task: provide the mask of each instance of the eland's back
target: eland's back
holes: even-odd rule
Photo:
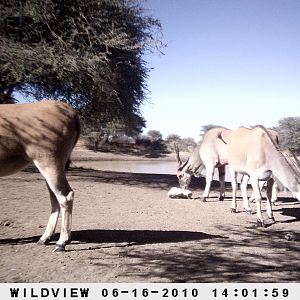
[[[77,140],[79,129],[78,121],[74,111],[70,106],[64,103],[56,101],[44,101],[39,103],[27,104],[16,104],[0,105],[0,176],[5,176],[16,172],[25,167],[33,161],[43,158],[49,160],[66,162]]]

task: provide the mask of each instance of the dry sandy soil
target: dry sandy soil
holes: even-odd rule
[[[85,168],[73,167],[68,173],[69,181],[75,192],[72,241],[64,253],[51,253],[55,241],[47,246],[38,246],[36,243],[43,232],[49,216],[50,204],[46,186],[41,175],[32,169],[0,179],[0,282],[7,282],[300,282],[300,204],[292,198],[289,193],[281,193],[278,203],[274,208],[276,223],[266,228],[256,228],[256,217],[243,212],[240,197],[238,203],[239,212],[233,215],[229,209],[231,192],[230,185],[227,186],[227,198],[222,203],[217,200],[217,182],[213,187],[210,199],[205,204],[198,200],[204,186],[204,179],[194,179],[192,183],[193,200],[172,200],[167,197],[167,191],[173,186],[177,186],[176,176],[170,175],[153,175],[98,171]],[[92,158],[96,160],[98,156],[90,153],[88,159]],[[74,164],[81,157],[74,155]],[[109,159],[109,153],[102,156]]]

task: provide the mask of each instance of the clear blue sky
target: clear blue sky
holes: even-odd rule
[[[146,132],[150,130],[159,130],[165,138],[168,134],[174,133],[183,137],[193,137],[198,142],[202,125],[213,124],[221,125],[233,129],[237,127],[261,124],[268,126],[276,126],[280,118],[300,116],[300,0],[145,0],[143,6],[149,10],[148,14],[160,20],[162,25],[164,38],[168,45],[164,51],[165,55],[148,55],[144,57],[149,67],[153,67],[148,80],[149,100],[142,108],[143,115],[147,122]]]

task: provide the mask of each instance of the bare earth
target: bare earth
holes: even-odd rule
[[[217,198],[218,182],[214,185],[210,200],[204,204],[198,199],[204,188],[204,179],[194,179],[192,183],[193,200],[172,200],[167,197],[167,191],[173,186],[177,186],[176,176],[170,175],[154,175],[99,171],[76,167],[76,160],[80,160],[80,166],[84,165],[84,158],[100,159],[98,154],[80,152],[74,155],[74,165],[68,173],[69,181],[75,192],[72,241],[64,253],[51,253],[55,241],[48,246],[38,246],[36,243],[43,232],[50,213],[50,203],[47,189],[42,176],[33,169],[0,179],[0,282],[300,282],[300,203],[294,200],[289,193],[281,193],[278,203],[274,208],[276,223],[266,228],[256,228],[256,216],[246,214],[242,209],[241,198],[238,202],[239,213],[235,214],[230,213],[231,187],[227,185],[227,197],[224,202],[219,202]],[[106,153],[101,157],[115,159],[117,158]],[[117,159],[131,159],[127,155]],[[254,211],[256,204],[251,204]]]

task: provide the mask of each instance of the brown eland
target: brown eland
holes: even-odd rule
[[[33,162],[45,179],[50,194],[51,208],[51,214],[46,228],[38,243],[41,244],[47,244],[53,237],[60,212],[62,215],[60,236],[53,251],[63,251],[66,244],[70,242],[71,236],[72,209],[73,205],[74,193],[66,179],[65,168],[74,147],[79,137],[80,131],[79,120],[71,106],[65,103],[58,101],[42,101],[42,102],[27,104],[4,104],[0,105],[0,177],[9,175],[17,172],[25,168]]]

